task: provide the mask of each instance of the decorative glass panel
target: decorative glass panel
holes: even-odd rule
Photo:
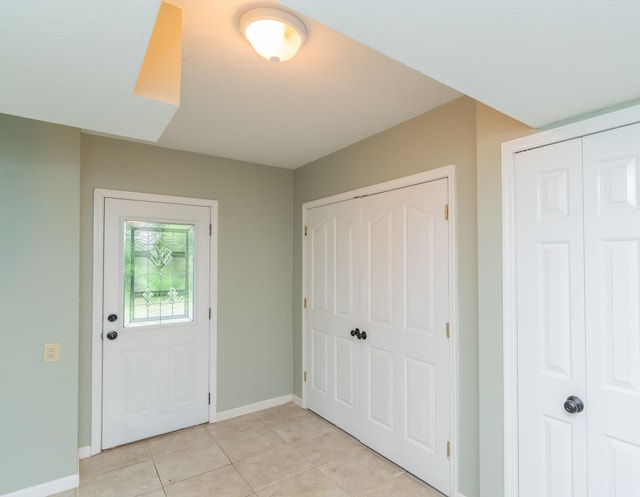
[[[193,320],[194,299],[193,294],[194,287],[193,282],[194,275],[193,266],[194,225],[153,223],[138,221],[125,221],[124,251],[125,255],[124,300],[124,326],[131,326]]]

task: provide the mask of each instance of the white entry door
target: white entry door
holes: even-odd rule
[[[209,207],[106,198],[105,203],[104,239],[102,448],[107,448],[208,421],[209,389],[209,288],[211,211]]]
[[[634,125],[524,152],[517,157],[515,170],[517,253],[518,401],[520,497],[640,497],[640,253],[640,170],[640,125]]]
[[[449,301],[448,224],[444,214],[447,201],[447,180],[443,179],[366,197],[309,209],[307,215],[307,365],[307,403],[310,408],[360,439],[364,443],[446,493],[450,490],[450,463],[447,450],[450,437],[450,342],[447,336]]]

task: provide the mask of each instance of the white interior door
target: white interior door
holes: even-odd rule
[[[515,163],[518,374],[519,492],[520,497],[640,497],[640,305],[640,212],[638,208],[640,140],[640,125],[633,125],[517,154]],[[573,406],[564,402],[572,394],[583,401],[583,412],[569,413]]]
[[[359,275],[360,209],[358,200],[353,200],[310,209],[307,214],[307,256],[308,308],[307,312],[308,332],[308,363],[307,404],[309,408],[348,432],[357,433],[359,401],[359,346],[357,338],[350,333],[359,326]]]
[[[209,295],[211,211],[209,207],[106,198],[105,202],[104,243],[102,448],[107,448],[208,421],[209,387]]]
[[[586,401],[585,364],[582,187],[582,160],[581,141],[577,139],[519,154],[516,158],[515,170],[517,282],[519,462],[519,497],[586,497],[586,413],[568,414],[564,408],[564,401],[572,394]]]
[[[450,342],[447,336],[447,324],[449,320],[449,263],[448,225],[445,215],[448,191],[446,178],[367,197],[362,199],[361,274],[361,327],[366,333],[366,339],[361,340],[361,387],[360,440],[446,494],[450,492],[450,465],[448,457],[448,444],[450,437]]]
[[[450,439],[450,342],[446,335],[449,317],[449,238],[445,210],[448,192],[447,180],[438,180],[393,191],[309,209],[307,215],[306,260],[307,290],[307,406],[360,439],[369,446],[444,492],[449,494],[451,473],[447,444]]]
[[[639,196],[640,188],[640,124],[584,137],[585,231],[587,367],[588,396],[585,409],[588,414],[588,496],[627,497],[640,497],[640,223]]]

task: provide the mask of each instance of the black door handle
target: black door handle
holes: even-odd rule
[[[367,336],[366,331],[363,330],[361,333],[358,327],[350,332],[351,336],[355,336],[358,338],[356,339],[361,339],[366,340]]]
[[[107,333],[107,339],[112,340],[116,339],[118,336],[118,335],[117,331],[111,331]]]

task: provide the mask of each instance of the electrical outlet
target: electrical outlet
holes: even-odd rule
[[[59,343],[51,343],[47,344],[44,344],[43,353],[43,363],[55,362],[59,361]]]

